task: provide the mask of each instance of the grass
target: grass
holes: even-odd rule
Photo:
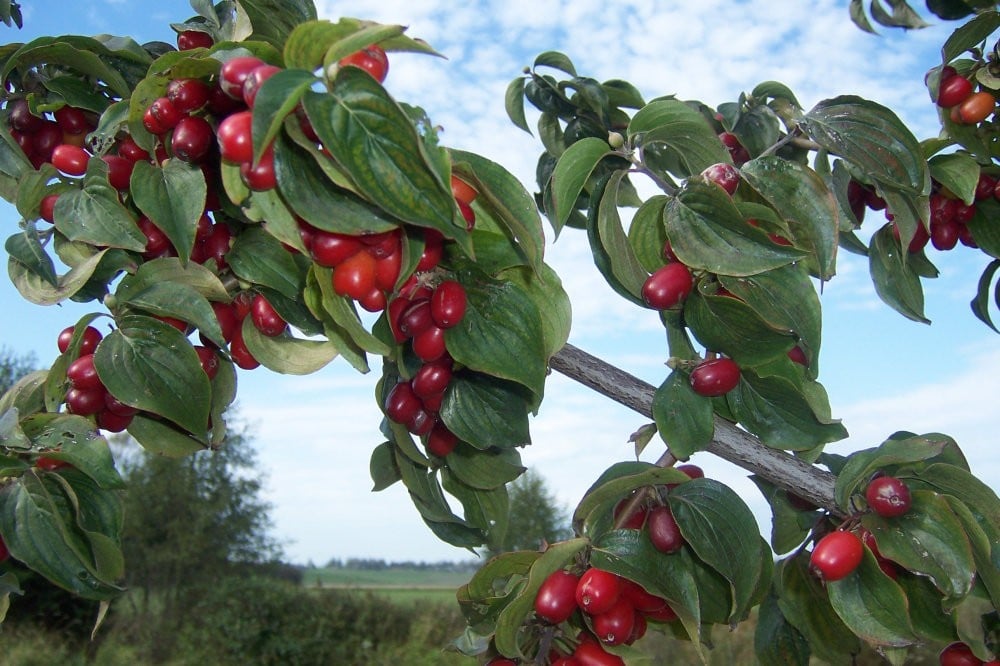
[[[303,586],[367,588],[396,588],[423,589],[446,588],[454,591],[469,580],[473,574],[466,572],[454,572],[398,568],[382,570],[350,569],[345,568],[306,569],[303,580]]]

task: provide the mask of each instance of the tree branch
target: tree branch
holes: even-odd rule
[[[811,465],[785,452],[767,447],[755,437],[726,420],[716,417],[714,438],[707,450],[818,506],[839,514],[834,501],[834,475]],[[616,367],[568,343],[550,359],[550,368],[651,419],[653,398],[655,387]]]

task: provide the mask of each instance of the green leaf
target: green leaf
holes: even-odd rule
[[[130,183],[130,191],[138,208],[169,238],[182,262],[187,262],[194,245],[198,222],[203,213],[207,188],[204,175],[201,170],[178,159],[170,159],[165,162],[161,168],[144,161],[136,163]]]
[[[799,125],[810,138],[832,154],[837,155],[858,167],[863,174],[885,184],[923,194],[929,193],[930,181],[927,165],[922,157],[919,142],[891,110],[874,102],[855,96],[842,96],[820,102],[800,120]]]
[[[541,318],[543,347],[545,351],[545,358],[550,358],[564,346],[568,339],[572,321],[571,304],[557,273],[548,264],[542,264],[540,272],[536,274],[527,267],[516,267],[504,271],[497,276],[500,280],[509,281],[520,286],[533,302]],[[477,262],[482,259],[477,252]]]
[[[281,129],[285,120],[300,102],[302,96],[318,79],[310,70],[289,68],[278,71],[260,86],[254,99],[252,122],[252,132],[254,151],[254,160],[257,161]]]
[[[588,545],[587,540],[578,538],[550,545],[543,554],[532,562],[527,578],[520,587],[515,598],[504,608],[497,619],[495,639],[496,647],[499,653],[514,658],[525,657],[520,644],[522,625],[532,610],[535,597],[544,580],[554,572],[563,568],[581,551]]]
[[[815,259],[820,279],[828,279],[835,274],[838,240],[838,210],[836,199],[816,172],[798,163],[770,156],[753,159],[741,168],[741,175],[777,212],[787,222],[791,240],[796,247],[809,250]]]
[[[594,544],[590,560],[591,566],[615,573],[639,584],[648,592],[667,600],[671,608],[675,611],[692,642],[692,646],[704,657],[703,648],[700,641],[702,622],[700,607],[700,589],[694,575],[695,565],[686,548],[671,555],[665,555],[653,547],[646,532],[638,530],[616,530],[607,533]]]
[[[703,450],[711,443],[714,432],[714,413],[712,402],[696,394],[691,387],[687,375],[674,370],[653,395],[652,412],[660,436],[675,457],[684,460],[697,451]]]
[[[235,274],[244,280],[271,288],[290,299],[298,298],[304,285],[304,273],[290,252],[283,247],[278,240],[259,227],[248,227],[238,234],[231,249],[226,255],[226,259]]]
[[[980,165],[969,155],[961,153],[938,154],[928,160],[931,177],[967,204],[972,204],[975,200],[975,192],[980,173]]]
[[[457,479],[469,487],[486,490],[493,490],[513,481],[527,469],[522,465],[520,455],[516,449],[482,450],[471,447],[459,446],[447,458],[447,466]]]
[[[890,578],[883,573],[871,552],[865,549],[863,559],[859,567],[845,578],[826,584],[831,605],[843,621],[856,635],[873,646],[904,647],[917,642],[907,611],[907,599],[902,589]]]
[[[445,340],[448,351],[456,362],[480,372],[521,384],[539,398],[543,394],[547,360],[544,345],[542,319],[532,299],[520,285],[510,281],[497,281],[469,271],[456,275],[466,292],[467,304],[465,315],[457,326],[445,330]]]
[[[789,380],[777,376],[767,377],[758,376],[752,369],[743,368],[740,384],[725,396],[734,416],[745,428],[759,437],[768,447],[796,451],[806,451],[822,444],[847,438],[847,431],[838,421],[819,418],[808,400]]]
[[[961,599],[972,590],[975,570],[971,549],[962,524],[943,497],[929,491],[916,490],[911,493],[913,503],[907,514],[887,520],[874,514],[863,515],[862,524],[874,535],[881,554],[910,571],[928,576],[947,600]]]
[[[174,282],[159,282],[138,290],[130,290],[124,299],[119,291],[118,304],[160,317],[169,317],[182,320],[193,325],[219,346],[225,346],[223,334],[214,311],[207,299],[190,286]]]
[[[542,67],[549,67],[557,69],[573,76],[577,76],[576,70],[570,58],[561,52],[551,51],[547,51],[536,56],[533,64],[533,68]]]
[[[481,530],[485,535],[484,541],[491,550],[499,549],[504,541],[510,517],[508,492],[504,485],[491,489],[476,488],[463,483],[453,474],[450,467],[441,468],[442,485],[445,490],[459,501],[463,509],[463,514],[467,521]]]
[[[188,434],[182,432],[164,421],[144,416],[140,413],[134,416],[127,429],[128,433],[148,452],[172,458],[182,458],[207,448],[205,443],[196,439]]]
[[[352,300],[335,292],[332,285],[332,269],[327,268],[314,264],[307,279],[310,295],[314,298],[318,297],[321,302],[315,305],[323,309],[313,314],[332,321],[358,349],[383,356],[388,356],[391,352],[391,347],[380,340],[368,331],[359,318]]]
[[[611,152],[607,141],[592,137],[587,137],[576,142],[569,146],[559,159],[552,174],[551,181],[553,209],[549,215],[550,221],[557,236],[569,218],[585,185],[600,161]]]
[[[754,640],[755,653],[759,663],[777,666],[808,666],[811,653],[808,642],[796,628],[787,621],[781,610],[776,598],[772,593],[760,606]]]
[[[275,372],[285,374],[304,375],[316,372],[338,356],[338,351],[334,344],[327,340],[311,340],[296,338],[287,332],[275,337],[268,337],[258,331],[249,316],[242,323],[243,338],[249,351],[262,365]]]
[[[531,134],[525,115],[524,106],[524,95],[526,78],[519,76],[509,83],[505,93],[505,109],[508,117],[515,126]]]
[[[819,581],[808,569],[808,553],[802,553],[781,563],[775,579],[778,605],[787,621],[806,637],[813,652],[814,656],[830,664],[840,666],[854,663],[852,657],[861,651],[860,641],[844,623],[832,608],[828,596],[821,586]]]
[[[55,205],[55,228],[70,240],[84,242],[94,246],[122,248],[142,253],[146,244],[146,238],[140,230],[129,212],[120,202],[116,191],[106,184],[91,181],[83,188],[61,194]]]
[[[114,598],[123,590],[116,581],[103,578],[95,563],[90,543],[76,526],[76,512],[61,483],[51,473],[41,477],[34,471],[30,471],[0,488],[0,533],[13,557],[50,581],[86,599],[97,600]]]
[[[837,473],[837,479],[835,487],[835,500],[838,506],[845,510],[851,510],[851,497],[856,494],[863,495],[874,472],[891,469],[895,466],[924,461],[940,455],[946,446],[946,440],[930,435],[925,436],[906,436],[889,438],[879,446],[858,451],[850,455],[843,466]]]
[[[5,80],[14,69],[26,71],[36,66],[65,67],[102,82],[105,86],[121,97],[128,97],[131,91],[131,86],[117,69],[103,60],[102,56],[108,56],[111,52],[95,39],[76,36],[63,36],[61,37],[41,37],[22,45],[5,60],[3,68],[0,72],[0,78]]]
[[[1000,260],[995,259],[986,266],[978,282],[976,295],[970,303],[972,311],[978,319],[987,325],[996,332],[1000,333],[1000,330],[993,323],[989,308],[991,294],[992,292],[991,285],[994,277],[1000,267]]]
[[[911,261],[907,261],[907,253],[893,237],[891,225],[886,225],[876,233],[870,244],[869,269],[876,292],[885,303],[907,318],[922,323],[931,323],[924,315],[924,298],[919,276],[914,270]]]
[[[42,245],[37,233],[32,227],[26,227],[22,233],[10,236],[5,243],[5,248],[9,255],[11,260],[16,261],[33,275],[39,278],[52,287],[57,287],[59,283],[54,264]]]
[[[203,433],[207,430],[211,393],[208,378],[202,370],[198,356],[183,334],[171,326],[150,317],[135,315],[127,315],[117,319],[118,327],[104,338],[95,353],[95,364],[102,382],[113,395],[123,403],[164,417],[193,433]]]
[[[601,531],[589,529],[587,525],[595,525],[602,522],[595,518],[594,513],[604,513],[612,517],[614,505],[622,498],[641,487],[684,483],[690,480],[684,473],[673,468],[662,468],[652,464],[640,461],[629,462],[617,463],[608,468],[586,492],[574,512],[573,525],[576,532],[597,533]]]
[[[395,464],[395,456],[393,450],[393,443],[385,442],[373,449],[370,461],[370,474],[373,481],[373,491],[380,491],[389,487],[401,479],[399,471]]]
[[[708,350],[721,352],[732,358],[742,367],[758,366],[783,356],[795,344],[789,330],[777,330],[766,322],[748,305],[739,299],[726,296],[706,296],[699,291],[686,298],[684,305],[684,317],[694,335]]]
[[[537,271],[541,269],[545,240],[540,217],[533,198],[513,175],[498,164],[473,153],[452,149],[450,153],[455,174],[471,184],[479,193],[476,202],[489,210],[490,215],[512,236],[511,243],[526,255],[532,267]]]
[[[349,191],[338,186],[321,167],[319,160],[330,161],[324,156],[310,157],[309,153],[280,134],[275,141],[275,170],[281,195],[289,209],[312,225],[325,231],[358,235],[364,233],[377,233],[397,228],[398,222],[381,210],[359,198]]]
[[[1000,28],[1000,12],[995,11],[984,11],[955,30],[942,46],[942,62],[947,64],[969,49],[981,46],[990,35]]]
[[[730,582],[733,602],[732,613],[729,619],[738,621],[746,617],[752,604],[760,573],[759,561],[761,556],[760,537],[753,514],[735,491],[713,479],[697,478],[673,488],[668,497],[669,506],[687,543],[699,558]]]
[[[315,6],[311,0],[239,0],[239,8],[245,13],[253,28],[252,39],[267,42],[280,50],[288,36],[298,24],[317,19]]]
[[[686,266],[714,273],[735,276],[751,275],[792,263],[803,257],[803,252],[797,248],[773,244],[763,232],[749,225],[726,192],[719,186],[697,177],[689,179],[678,195],[669,201],[664,210],[667,236],[676,255]]]
[[[699,173],[709,166],[719,163],[732,163],[729,154],[703,115],[683,101],[672,99],[660,99],[647,104],[632,117],[627,130],[627,137],[641,146],[650,147],[654,146],[668,159],[677,164],[677,176],[686,177]]]
[[[750,475],[750,480],[754,482],[770,506],[772,515],[771,524],[770,543],[775,553],[782,555],[790,552],[803,544],[817,518],[817,514],[815,510],[804,511],[791,503],[789,493],[757,475]]]
[[[922,638],[947,644],[953,640],[956,632],[955,617],[945,612],[942,605],[941,594],[926,577],[901,572],[895,581],[903,590],[907,597],[909,617],[915,633]]]
[[[627,175],[627,171],[619,170],[611,175],[606,186],[600,194],[600,202],[596,208],[596,220],[593,215],[589,216],[588,227],[594,227],[588,235],[592,243],[599,242],[599,248],[594,248],[595,254],[599,253],[607,258],[607,264],[599,263],[597,267],[610,271],[613,281],[622,288],[632,295],[633,299],[641,300],[642,287],[649,275],[633,252],[619,214],[619,193],[623,180]]]
[[[434,228],[468,248],[468,235],[444,175],[435,169],[435,158],[406,113],[370,75],[353,66],[339,70],[331,94],[307,93],[302,100],[307,114],[323,144],[365,197],[393,216],[420,226]]]
[[[51,285],[26,265],[10,256],[8,262],[8,273],[12,283],[26,300],[37,305],[54,305],[77,294],[88,282],[109,250],[101,250],[72,268],[65,274],[59,277],[55,286]]]
[[[121,489],[125,485],[117,470],[107,441],[102,437],[97,436],[90,421],[82,417],[62,414],[56,415],[40,414],[31,422],[25,424],[27,432],[35,435],[43,423],[41,431],[60,432],[58,448],[45,451],[45,457],[66,462],[90,478],[100,487],[106,489]],[[56,442],[52,438],[34,438],[36,446],[48,446]]]
[[[804,352],[808,361],[808,373],[810,377],[817,377],[822,330],[821,307],[819,297],[805,267],[800,264],[792,264],[747,277],[720,276],[719,281],[725,289],[747,304],[765,323],[775,330],[785,330],[793,332],[798,339],[798,345]]]
[[[664,250],[667,239],[664,222],[663,211],[669,199],[666,195],[654,195],[646,200],[635,212],[628,230],[628,239],[637,260],[648,273],[652,273],[665,264]]]
[[[463,372],[454,375],[445,394],[440,415],[447,428],[464,441],[479,449],[487,449],[493,447],[508,448],[530,444],[530,436],[528,424],[528,401],[523,389],[517,384],[479,373]]]

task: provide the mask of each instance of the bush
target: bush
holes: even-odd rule
[[[180,659],[221,664],[275,664],[290,665],[367,663],[367,658],[384,644],[402,644],[408,640],[412,613],[385,600],[368,594],[310,591],[271,579],[225,579],[188,610],[188,618],[211,618],[211,622],[184,621],[179,641]]]

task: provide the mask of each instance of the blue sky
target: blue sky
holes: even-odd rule
[[[539,143],[506,121],[502,98],[507,83],[542,50],[561,50],[572,58],[580,73],[599,79],[624,78],[634,82],[647,98],[668,93],[717,105],[767,79],[789,84],[807,109],[822,99],[851,92],[891,106],[922,139],[936,133],[936,114],[923,86],[923,73],[938,61],[940,45],[955,25],[939,25],[923,31],[865,35],[850,23],[844,1],[818,0],[805,12],[797,0],[675,2],[638,0],[616,3],[614,13],[600,0],[453,3],[436,0],[386,0],[379,2],[317,2],[321,17],[351,16],[410,26],[407,34],[427,40],[448,59],[394,53],[386,85],[400,100],[423,106],[439,126],[446,145],[475,151],[506,166],[532,191]],[[865,262],[841,252],[837,276],[823,289],[824,338],[821,379],[829,391],[834,415],[842,419],[853,436],[827,448],[839,454],[876,445],[896,429],[955,435],[981,479],[998,488],[1000,451],[995,442],[996,395],[1000,395],[1000,347],[997,336],[973,318],[968,306],[986,259],[984,254],[961,248],[950,253],[930,253],[943,275],[926,286],[929,326],[911,323],[880,304],[871,286]],[[292,561],[321,563],[332,557],[432,560],[465,558],[468,553],[438,541],[423,525],[401,486],[371,494],[367,467],[370,450],[380,442],[374,388],[378,370],[365,377],[336,361],[310,377],[285,377],[263,369],[240,373],[239,414],[254,434],[278,536]],[[641,417],[557,375],[552,375],[523,460],[542,474],[564,504],[570,507],[608,464],[632,457],[628,436],[645,422]],[[573,343],[656,385],[665,377],[665,344],[657,316],[616,298],[592,266],[585,238],[568,230],[547,249],[546,259],[561,275],[574,307]],[[84,3],[25,0],[25,30],[4,32],[5,41],[25,41],[39,35],[113,33],[130,35],[141,41],[174,39],[168,24],[193,14],[186,0],[159,0],[155,5],[118,0]],[[43,307],[27,304],[5,279],[0,286],[5,315],[0,324],[0,342],[20,353],[33,352],[44,366],[54,360],[56,334],[94,306]],[[744,472],[705,453],[691,459],[741,492],[767,529],[766,506]],[[14,208],[0,203],[0,224],[5,238],[17,228]],[[882,221],[872,213],[872,231]]]

